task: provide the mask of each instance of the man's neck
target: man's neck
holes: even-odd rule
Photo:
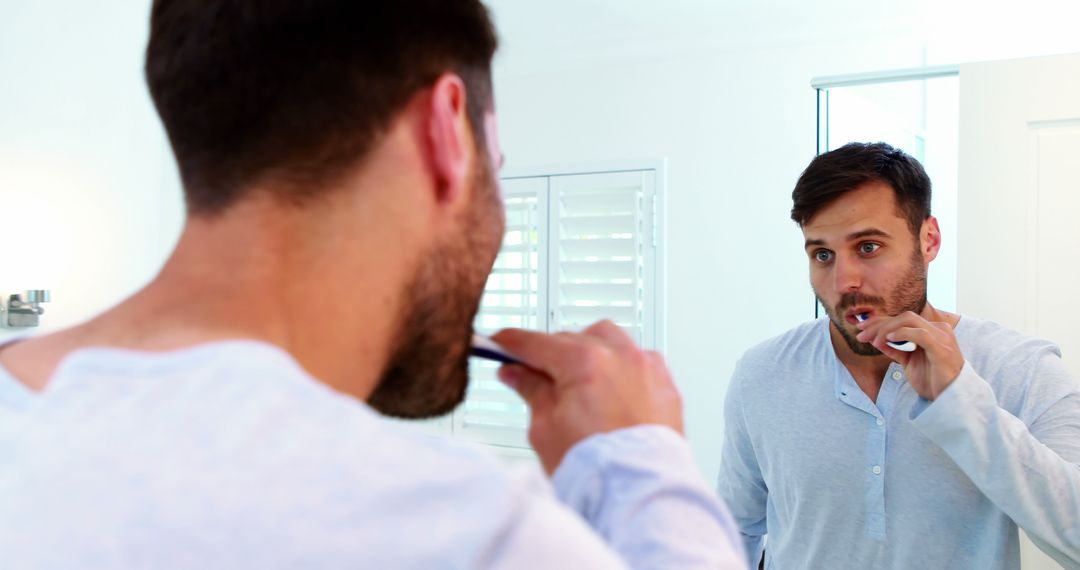
[[[830,321],[829,327],[832,344],[837,357],[853,377],[856,383],[871,400],[875,403],[885,374],[892,362],[889,358],[883,355],[870,356],[857,354],[852,350],[835,325]]]

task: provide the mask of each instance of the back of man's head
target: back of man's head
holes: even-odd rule
[[[923,223],[931,214],[931,181],[920,163],[913,157],[886,143],[860,143],[854,142],[825,153],[815,158],[801,175],[792,194],[793,206],[791,213],[792,220],[804,227],[815,215],[839,197],[869,182],[885,182],[893,188],[899,216],[905,218],[912,232],[917,235]]]
[[[497,41],[486,9],[479,0],[154,0],[145,69],[147,82],[177,159],[190,215],[211,215],[223,211],[256,187],[269,190],[285,203],[300,203],[318,196],[351,167],[357,164],[412,96],[447,72],[457,73],[466,85],[468,115],[477,143],[483,143],[483,113],[492,107],[490,65]]]

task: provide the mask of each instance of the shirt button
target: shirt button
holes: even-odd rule
[[[882,470],[883,469],[879,466],[877,466],[875,465],[872,470],[875,475],[877,475],[881,474]]]
[[[884,420],[880,418],[877,418],[876,423],[879,426],[883,426],[884,424]]]
[[[902,373],[899,371],[894,371],[892,374],[892,378],[895,380],[900,380],[902,377]]]

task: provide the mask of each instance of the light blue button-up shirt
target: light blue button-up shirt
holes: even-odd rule
[[[737,365],[725,404],[725,440],[718,488],[740,526],[752,565],[766,548],[766,569],[1019,569],[1018,522],[1040,547],[1068,567],[1080,567],[1080,390],[1063,365],[1056,345],[1027,337],[993,323],[964,316],[954,330],[967,362],[958,379],[933,403],[921,399],[908,384],[902,368],[895,363],[887,370],[876,403],[869,399],[834,353],[827,318],[807,323],[748,351]]]

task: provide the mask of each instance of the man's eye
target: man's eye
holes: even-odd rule
[[[859,247],[860,253],[865,254],[871,254],[875,252],[880,248],[880,244],[872,243],[868,242],[860,245]]]
[[[814,258],[817,262],[824,263],[829,262],[832,258],[832,253],[826,250],[819,250],[814,253]]]

